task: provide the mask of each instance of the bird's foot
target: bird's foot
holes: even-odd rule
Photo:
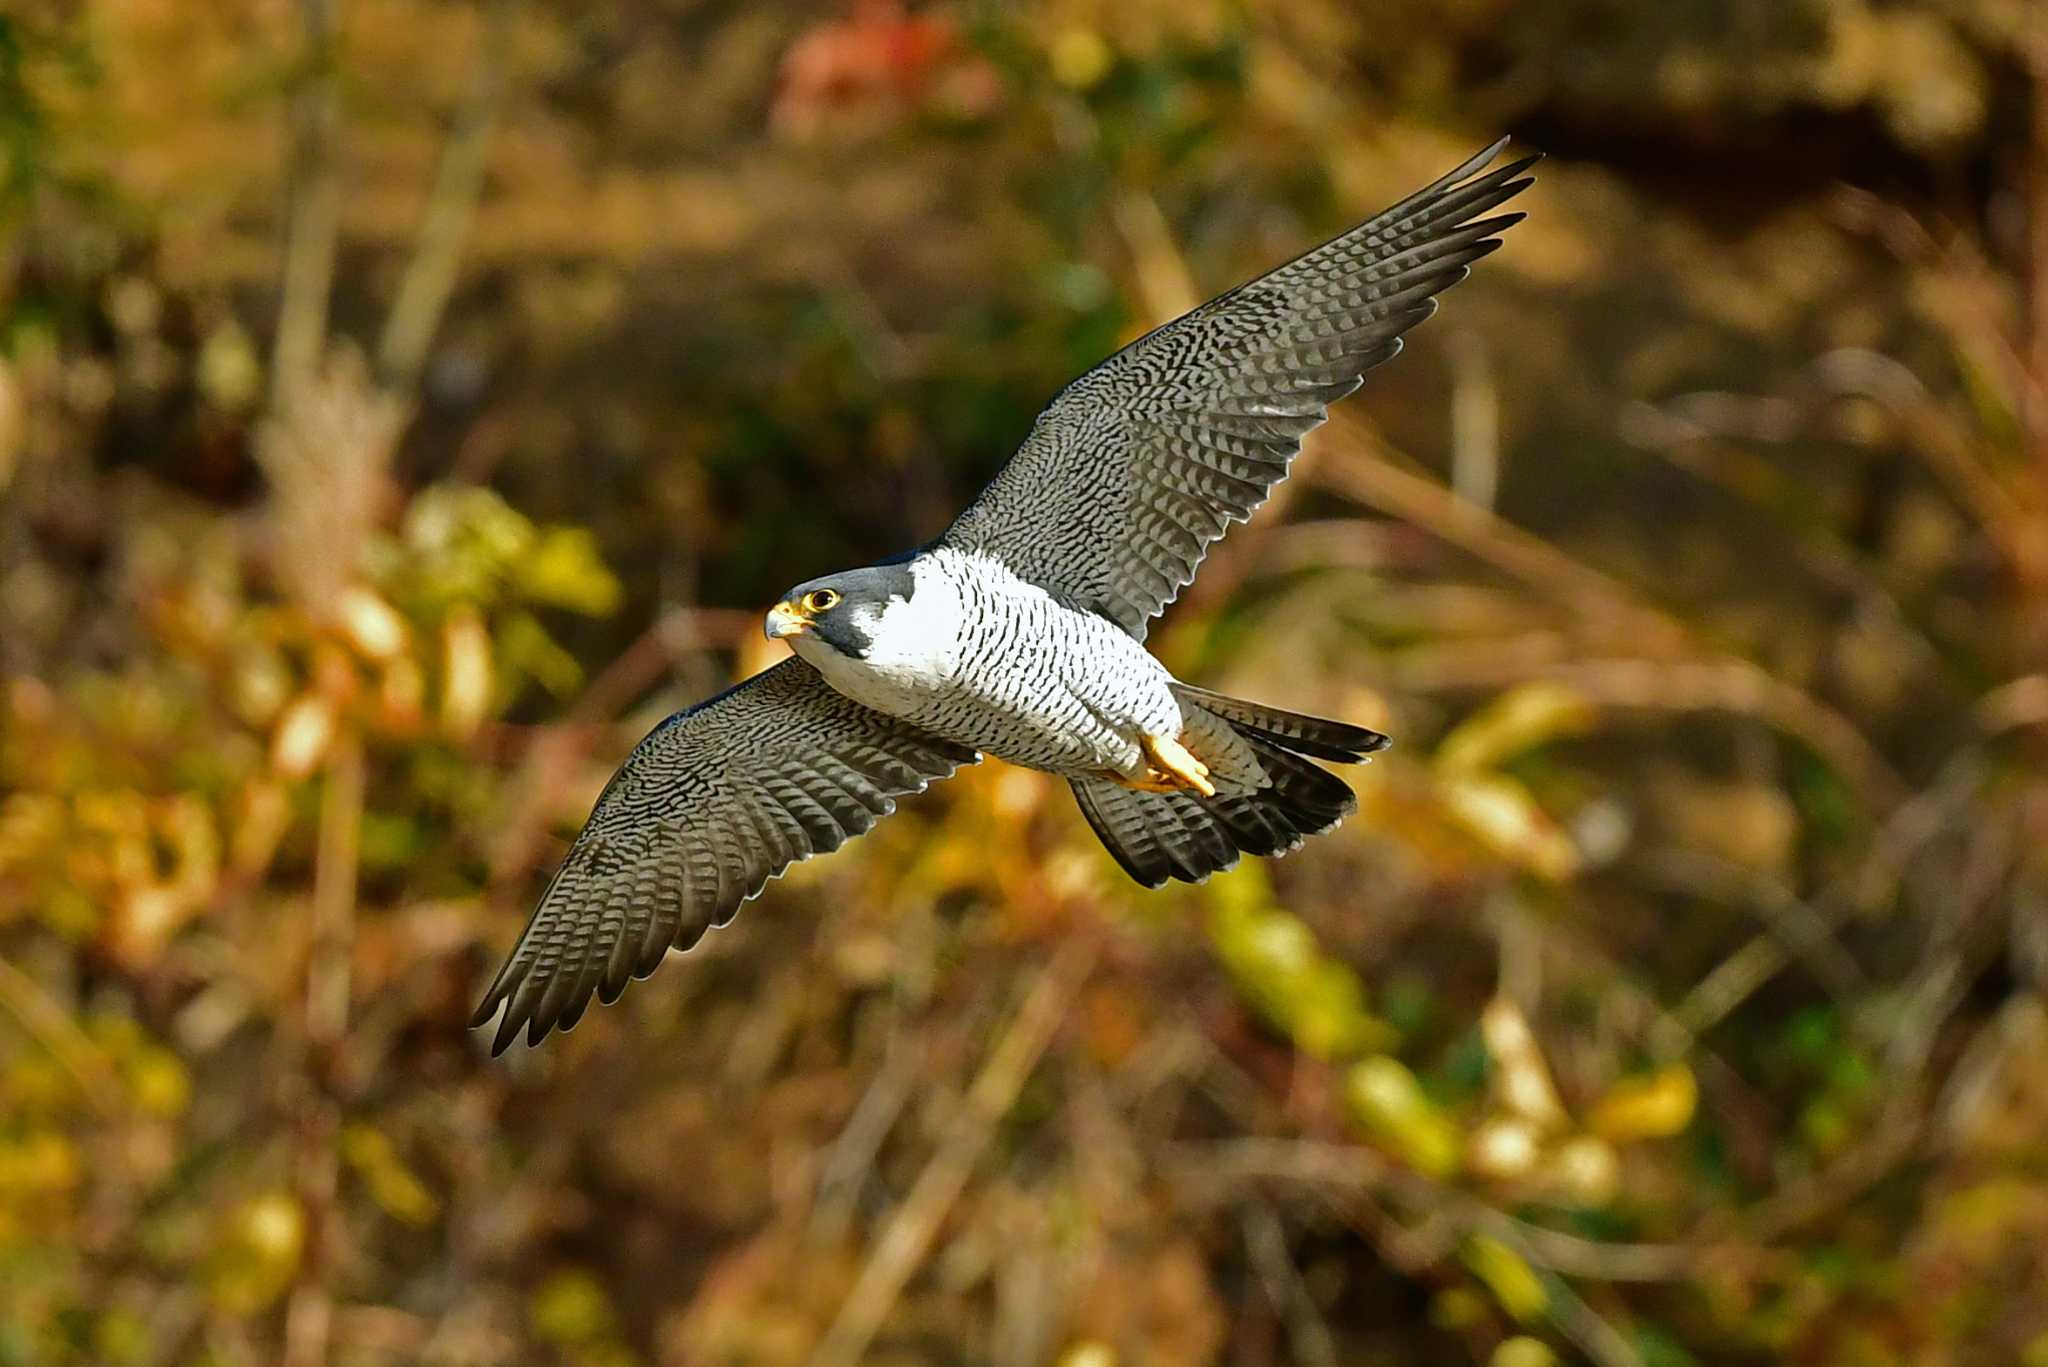
[[[1170,791],[1191,790],[1205,797],[1215,797],[1217,789],[1209,779],[1209,767],[1192,754],[1174,737],[1145,734],[1139,737],[1140,748],[1148,763],[1147,781],[1143,785],[1147,791]],[[1155,782],[1163,786],[1155,788],[1148,785]]]

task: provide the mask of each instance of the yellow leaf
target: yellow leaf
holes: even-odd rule
[[[513,612],[502,620],[495,637],[495,658],[508,675],[526,675],[558,697],[568,697],[582,684],[583,674],[579,662],[556,642],[536,616],[526,612]]]
[[[289,824],[290,812],[287,795],[282,786],[263,777],[249,779],[243,791],[231,842],[229,859],[234,869],[246,875],[260,872],[270,861]]]
[[[493,666],[490,639],[479,614],[466,604],[450,612],[442,627],[443,687],[440,718],[447,733],[459,739],[471,735],[488,711],[492,684]]]
[[[291,674],[282,659],[273,652],[251,648],[236,658],[236,670],[233,674],[233,704],[251,726],[263,726],[291,697]]]
[[[1563,1201],[1586,1206],[1603,1206],[1614,1198],[1620,1186],[1619,1162],[1614,1150],[1605,1140],[1589,1135],[1580,1135],[1559,1145],[1546,1166],[1547,1188]]]
[[[380,720],[385,726],[402,731],[408,731],[419,723],[423,709],[425,689],[424,676],[418,663],[410,656],[399,656],[388,662],[379,679],[378,692]]]
[[[347,637],[366,658],[375,661],[388,661],[403,649],[408,635],[406,624],[398,612],[372,591],[359,585],[343,591],[337,606],[340,622]]]
[[[574,527],[552,527],[543,532],[537,545],[517,562],[517,584],[528,598],[591,616],[605,616],[615,611],[623,593],[619,581],[603,563],[593,534],[586,529]]]
[[[334,736],[336,720],[333,706],[327,698],[318,694],[306,694],[293,703],[286,711],[274,735],[271,752],[272,769],[286,779],[299,779],[308,776],[325,756]]]
[[[1466,1285],[1446,1287],[1431,1298],[1428,1312],[1431,1323],[1440,1328],[1453,1331],[1469,1329],[1490,1318],[1490,1310],[1484,1298]]]
[[[131,968],[143,968],[154,963],[191,908],[190,902],[169,885],[150,884],[125,889],[101,928],[104,942],[111,953]]]
[[[68,1190],[77,1185],[84,1173],[80,1157],[69,1139],[55,1131],[41,1130],[13,1140],[0,1141],[0,1197],[17,1198],[36,1194]]]
[[[59,845],[68,824],[64,804],[56,795],[17,792],[0,801],[0,873],[23,863]]]
[[[231,412],[244,411],[254,406],[261,393],[263,384],[263,366],[247,333],[233,319],[211,330],[202,344],[196,369],[196,377],[201,394],[215,407]]]
[[[1666,1137],[1682,1132],[1690,1123],[1697,1105],[1697,1083],[1688,1066],[1676,1063],[1645,1076],[1624,1079],[1616,1083],[1593,1108],[1587,1126],[1595,1134],[1612,1141]]]
[[[252,1251],[271,1260],[295,1260],[303,1243],[303,1215],[296,1201],[285,1193],[271,1193],[249,1202],[242,1210],[237,1233]]]
[[[1503,1341],[1489,1358],[1489,1367],[1556,1367],[1559,1359],[1550,1348],[1539,1340],[1525,1336],[1517,1336]]]
[[[1211,943],[1242,996],[1263,1018],[1288,1035],[1301,1050],[1321,1059],[1339,1059],[1392,1045],[1394,1030],[1367,1010],[1364,986],[1347,964],[1323,953],[1311,928],[1273,903],[1271,888],[1260,869],[1248,863],[1210,883],[1208,931]]]
[[[362,1177],[373,1200],[389,1214],[405,1223],[417,1226],[430,1222],[438,1212],[438,1203],[426,1186],[406,1167],[388,1137],[380,1131],[365,1125],[353,1125],[344,1130],[340,1145],[343,1156]]]
[[[1441,781],[1441,798],[1448,813],[1483,844],[1510,861],[1551,882],[1563,882],[1579,870],[1578,850],[1519,782],[1498,774],[1447,777]]]
[[[1536,1128],[1526,1119],[1509,1117],[1488,1121],[1473,1132],[1467,1148],[1467,1164],[1474,1171],[1488,1178],[1507,1180],[1522,1177],[1534,1166],[1540,1151],[1540,1140]]]
[[[529,1310],[529,1318],[536,1336],[546,1341],[563,1346],[586,1345],[613,1333],[614,1319],[609,1299],[601,1282],[590,1272],[580,1269],[565,1269],[550,1276],[536,1291]]]
[[[191,1092],[190,1077],[181,1060],[168,1050],[155,1046],[144,1046],[125,1061],[124,1072],[129,1089],[138,1108],[152,1114],[169,1117],[181,1114],[188,1104]]]
[[[1494,1089],[1503,1108],[1543,1130],[1563,1124],[1566,1115],[1532,1031],[1518,1007],[1505,997],[1497,997],[1480,1016],[1481,1034],[1494,1063]]]
[[[1118,1359],[1116,1353],[1109,1345],[1095,1341],[1084,1341],[1070,1346],[1059,1358],[1057,1367],[1117,1367]]]
[[[27,406],[23,399],[22,388],[9,365],[0,360],[0,489],[4,489],[8,483],[27,428],[26,421]]]
[[[1598,716],[1594,706],[1577,691],[1556,683],[1538,682],[1513,689],[1454,729],[1439,745],[1434,762],[1438,773],[1447,776],[1480,774],[1519,753],[1562,736],[1580,734],[1591,728]]]
[[[1526,1322],[1541,1316],[1547,1307],[1548,1295],[1540,1278],[1521,1256],[1499,1240],[1483,1235],[1472,1239],[1465,1251],[1466,1265],[1489,1289],[1506,1312],[1518,1322]]]
[[[297,1271],[304,1243],[305,1227],[304,1214],[294,1197],[279,1190],[253,1197],[230,1214],[208,1266],[207,1286],[214,1302],[229,1313],[252,1314],[271,1304],[288,1288]]]
[[[173,798],[160,810],[159,823],[168,844],[176,858],[170,881],[179,894],[190,901],[202,901],[211,896],[218,881],[221,856],[219,834],[210,809],[196,794],[184,793]]]
[[[1091,28],[1077,25],[1065,29],[1054,38],[1049,49],[1050,67],[1055,80],[1074,89],[1086,89],[1097,84],[1108,71],[1114,59],[1114,53],[1101,35]]]
[[[1346,1075],[1344,1094],[1349,1112],[1358,1126],[1420,1172],[1438,1178],[1451,1176],[1460,1166],[1463,1143],[1456,1125],[1428,1098],[1410,1070],[1396,1059],[1382,1055],[1360,1061]]]

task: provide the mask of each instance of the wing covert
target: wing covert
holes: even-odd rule
[[[664,721],[637,746],[608,784],[472,1019],[479,1026],[504,1006],[492,1053],[502,1052],[524,1027],[530,1044],[579,1020],[593,993],[608,1004],[633,980],[653,973],[669,948],[690,949],[710,927],[726,925],[739,908],[792,862],[834,849],[894,810],[894,797],[923,789],[979,755],[840,696],[810,666],[792,658]]]
[[[1328,405],[1358,389],[1364,373],[1399,353],[1404,332],[1434,314],[1437,296],[1501,244],[1497,235],[1523,216],[1480,217],[1526,188],[1533,156],[1487,173],[1505,138],[1438,181],[1350,231],[1150,332],[1067,386],[1042,413],[1017,453],[944,535],[943,543],[994,555],[1021,576],[1109,618],[1137,637],[1192,578],[1209,545],[1257,509],[1287,472],[1305,434],[1326,420]]]

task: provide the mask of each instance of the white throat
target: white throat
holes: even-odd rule
[[[890,597],[878,608],[866,604],[854,609],[854,623],[871,639],[864,658],[856,659],[842,654],[807,632],[790,640],[797,654],[817,669],[835,689],[854,700],[891,715],[908,716],[952,683],[960,660],[963,604],[955,583],[929,556],[911,562],[914,587],[910,598]]]

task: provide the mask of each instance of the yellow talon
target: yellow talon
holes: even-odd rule
[[[1163,780],[1167,786],[1162,790],[1186,789],[1195,791],[1206,797],[1215,797],[1217,789],[1209,780],[1209,768],[1182,745],[1176,738],[1168,736],[1141,735],[1139,743],[1142,751],[1149,762],[1148,780]]]

